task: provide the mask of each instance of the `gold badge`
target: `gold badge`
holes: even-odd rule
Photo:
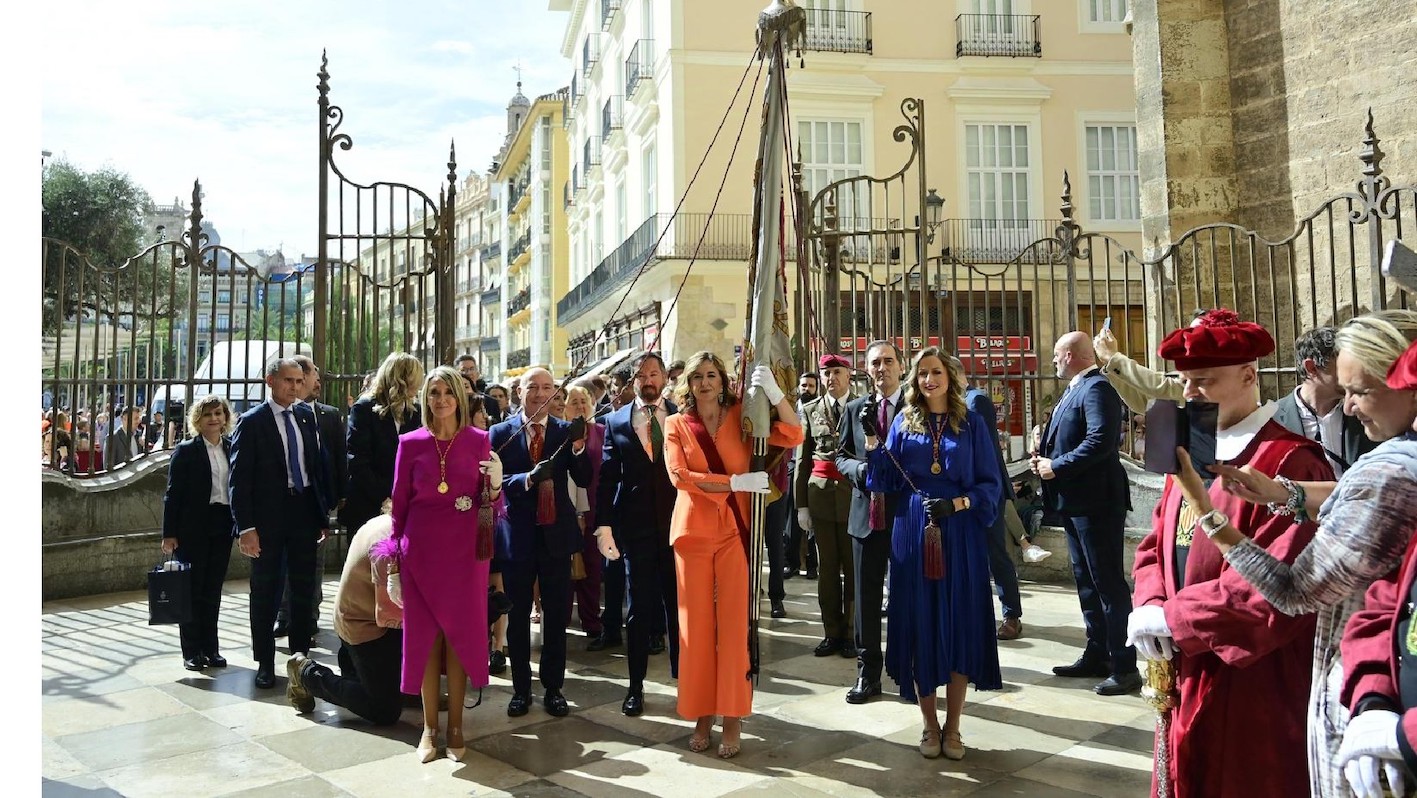
[[[469,495],[462,495],[456,498],[454,505],[457,510],[462,512],[466,512],[472,509],[474,503]]]

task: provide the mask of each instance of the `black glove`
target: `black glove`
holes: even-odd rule
[[[576,417],[569,422],[568,433],[568,439],[572,444],[580,442],[586,438],[587,432],[587,425],[584,417]]]
[[[534,485],[552,478],[554,474],[553,471],[553,463],[551,459],[544,459],[536,464],[532,471],[528,475],[529,482]]]
[[[937,522],[954,514],[956,511],[953,499],[941,498],[928,498],[923,501],[922,506],[931,519]]]
[[[861,405],[857,416],[865,437],[879,437],[880,433],[878,424],[879,410],[879,405],[874,393]]]

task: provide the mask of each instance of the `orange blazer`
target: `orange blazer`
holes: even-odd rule
[[[702,489],[700,483],[728,484],[731,477],[710,472],[707,459],[682,413],[666,418],[665,460],[671,482],[680,492],[671,520],[670,541],[671,545],[681,536],[691,534],[715,538],[728,535],[737,536],[738,528],[728,501],[730,497],[737,501],[744,518],[748,518],[750,495],[725,492],[709,492]],[[742,403],[726,408],[723,420],[714,438],[721,459],[729,474],[741,474],[749,471],[752,441],[743,439],[741,421]],[[775,420],[771,427],[769,445],[788,448],[801,444],[804,438],[802,427]]]

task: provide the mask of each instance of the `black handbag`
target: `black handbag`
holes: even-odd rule
[[[149,625],[186,624],[192,620],[192,573],[189,565],[176,560],[169,560],[156,566],[147,573],[149,613]]]

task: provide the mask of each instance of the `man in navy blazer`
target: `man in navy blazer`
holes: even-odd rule
[[[612,562],[624,556],[629,583],[628,646],[629,690],[622,704],[623,715],[638,716],[643,712],[643,682],[647,673],[650,639],[657,624],[665,624],[672,673],[677,676],[678,654],[677,595],[674,555],[669,540],[670,523],[677,492],[668,476],[663,450],[664,420],[678,410],[663,394],[667,380],[665,364],[657,352],[641,354],[631,366],[636,399],[607,415],[596,509],[598,525],[595,534],[601,554]]]
[[[254,658],[257,662],[256,687],[274,687],[275,623],[282,590],[283,565],[290,573],[292,614],[288,641],[291,653],[308,653],[313,633],[313,609],[316,545],[327,533],[331,491],[327,456],[321,446],[314,412],[300,400],[305,394],[302,365],[293,359],[277,359],[267,366],[265,380],[270,392],[267,400],[240,416],[231,442],[230,497],[240,553],[253,559],[250,581],[250,624]]]
[[[1001,607],[1003,619],[996,631],[999,640],[1016,640],[1022,633],[1022,607],[1017,572],[1008,548],[1004,504],[1016,498],[1001,449],[996,443],[995,448],[996,460],[1003,486],[1000,508],[988,533],[989,566]],[[970,388],[966,393],[966,406],[980,415],[997,441],[998,425],[995,405],[988,391],[978,388]]]
[[[521,375],[522,410],[490,429],[491,445],[503,460],[505,516],[498,524],[496,548],[507,593],[512,602],[507,631],[514,694],[506,710],[511,717],[526,715],[531,702],[530,623],[534,587],[539,583],[542,608],[542,647],[539,673],[547,712],[559,718],[570,711],[563,692],[566,655],[566,627],[569,619],[571,555],[583,548],[582,534],[567,485],[568,476],[580,484],[590,485],[593,464],[584,455],[587,429],[583,418],[568,422],[548,415],[557,387],[549,371],[535,367]],[[539,457],[533,457],[533,447],[540,448]]]
[[[1125,515],[1130,508],[1129,484],[1118,454],[1123,405],[1116,391],[1098,369],[1091,341],[1086,333],[1075,331],[1061,337],[1055,347],[1054,362],[1059,378],[1070,380],[1069,387],[1057,403],[1048,428],[1044,430],[1040,451],[1033,456],[1030,467],[1042,480],[1044,505],[1062,515],[1086,629],[1087,647],[1076,663],[1052,668],[1056,675],[1072,677],[1107,677],[1093,688],[1099,695],[1120,695],[1139,689],[1143,680],[1137,670],[1135,649],[1126,645],[1128,619],[1133,606],[1123,564]]]

